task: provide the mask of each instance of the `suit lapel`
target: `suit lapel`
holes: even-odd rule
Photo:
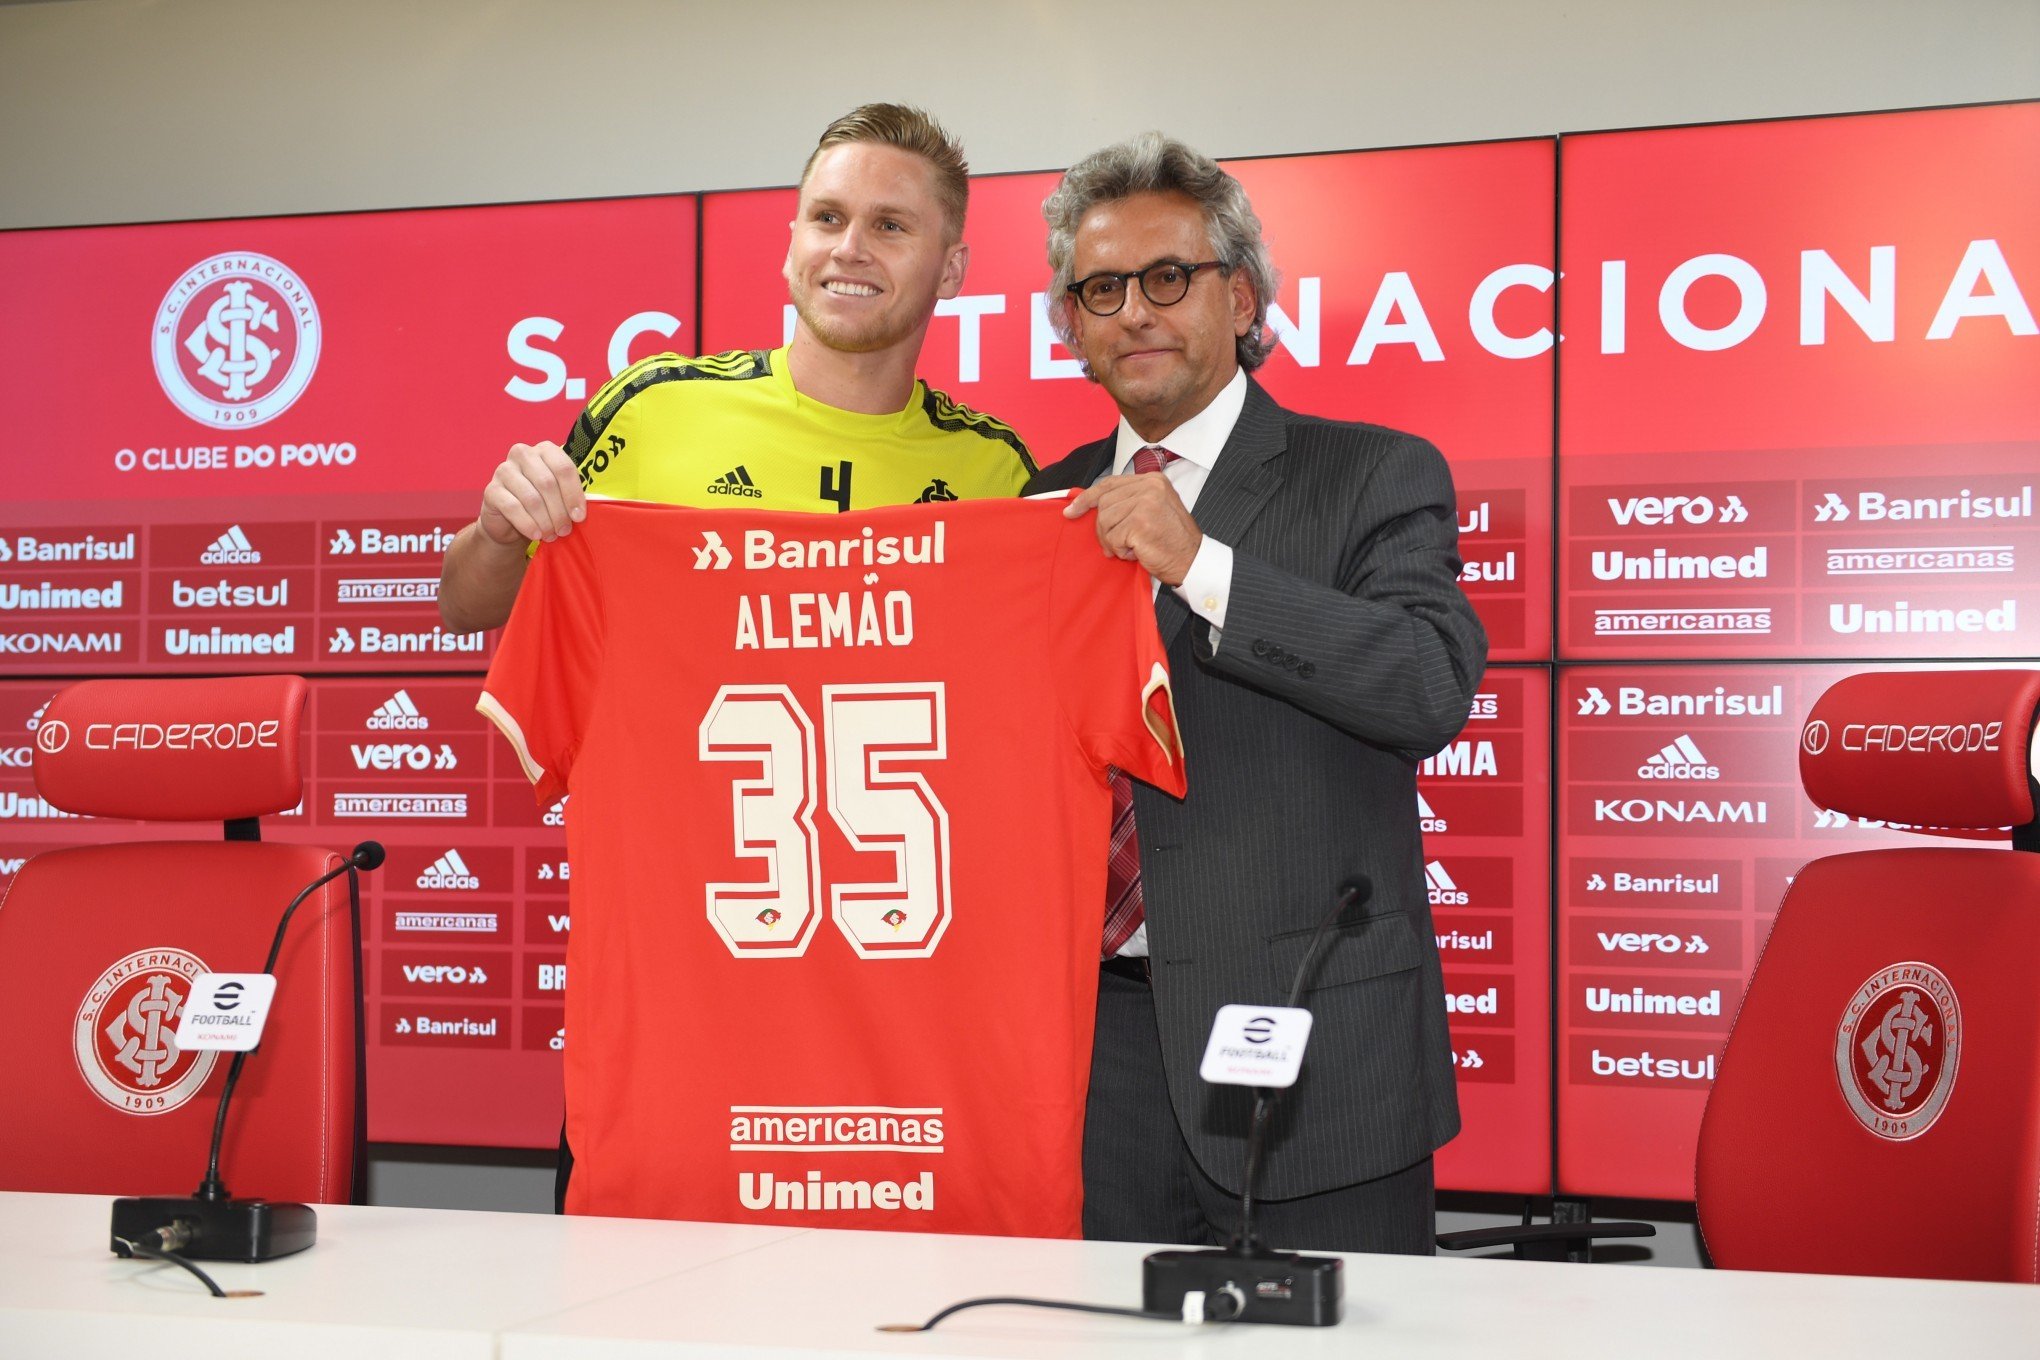
[[[1201,531],[1237,549],[1245,533],[1282,481],[1277,460],[1287,446],[1281,409],[1257,382],[1249,378],[1246,401],[1238,420],[1198,497],[1193,516]],[[1158,621],[1164,648],[1171,646],[1192,613],[1172,591],[1164,590],[1157,595]]]

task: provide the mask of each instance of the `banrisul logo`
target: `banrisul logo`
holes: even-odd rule
[[[197,422],[223,429],[253,428],[282,414],[305,392],[319,360],[322,329],[316,305],[303,281],[288,266],[266,255],[229,251],[198,262],[173,283],[156,314],[152,342],[155,371],[166,394],[178,408]]]

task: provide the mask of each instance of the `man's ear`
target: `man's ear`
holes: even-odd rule
[[[970,252],[969,243],[959,242],[949,249],[938,290],[938,298],[947,299],[956,297],[960,292],[966,276]]]
[[[1242,266],[1233,270],[1228,276],[1229,294],[1235,337],[1242,337],[1248,334],[1254,323],[1257,299],[1254,281],[1246,267]]]

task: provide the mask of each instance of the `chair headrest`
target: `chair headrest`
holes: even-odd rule
[[[1836,682],[1816,702],[1803,728],[1799,763],[1802,785],[1812,801],[1825,809],[1918,827],[1981,830],[2025,826],[2035,819],[2034,717],[2040,702],[2040,670],[1964,670],[1860,674]]]
[[[81,681],[61,690],[47,705],[35,733],[34,776],[39,793],[49,804],[73,813],[144,820],[221,821],[255,817],[295,808],[303,794],[300,727],[307,691],[305,680],[294,675],[201,679],[130,679]]]

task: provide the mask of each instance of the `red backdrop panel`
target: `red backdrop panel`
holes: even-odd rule
[[[1463,735],[1419,768],[1419,785],[1428,887],[1447,991],[1462,1120],[1461,1134],[1438,1153],[1436,1172],[1441,1189],[1546,1194],[1552,1193],[1550,1070],[1550,674],[1543,667],[1503,667],[1487,672]]]
[[[1990,656],[2040,652],[2040,343],[2031,304],[2040,280],[2040,178],[2011,169],[2040,163],[2040,104],[1566,137],[1563,144],[1562,265],[1560,647],[1565,657]]]
[[[1799,732],[1809,709],[1829,684],[1863,665],[1561,666],[1559,679],[1558,974],[1557,1026],[1559,1187],[1561,1194],[1691,1199],[1699,1121],[1722,1046],[1785,889],[1802,864],[1820,856],[1888,846],[1938,843],[1870,821],[1818,810],[1801,792],[1798,776]]]

